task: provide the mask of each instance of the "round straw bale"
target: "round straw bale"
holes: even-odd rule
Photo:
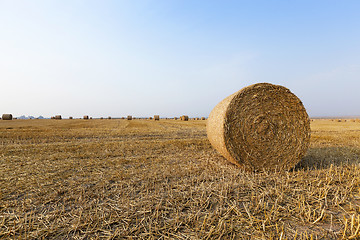
[[[201,120],[205,120],[205,117],[201,117]]]
[[[110,116],[108,116],[108,119],[112,119],[112,117]]]
[[[59,120],[63,119],[62,118],[61,115],[55,115],[54,119]]]
[[[51,116],[51,119],[55,119],[55,117],[53,116]]]
[[[159,119],[159,115],[154,115],[154,119],[155,121],[159,121],[160,117]]]
[[[284,87],[267,83],[259,83],[244,88],[222,100],[211,112],[207,121],[207,133],[209,140],[214,148],[218,150],[226,159],[244,169],[252,171],[292,169],[305,154],[309,146],[310,138],[310,121],[307,113],[302,103],[291,91]]]
[[[84,115],[83,118],[83,119],[88,120],[89,118],[89,116],[88,115]]]
[[[189,119],[190,118],[186,115],[184,115],[180,117],[180,120],[184,121],[188,121]]]
[[[127,120],[132,120],[132,116],[130,115],[128,115],[127,118]]]
[[[12,114],[2,114],[2,120],[12,120],[13,118]]]
[[[177,120],[179,118],[175,117],[174,116],[174,120]]]
[[[72,115],[71,117],[70,115],[69,119],[73,119]]]

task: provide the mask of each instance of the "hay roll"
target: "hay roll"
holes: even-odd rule
[[[2,116],[2,120],[12,120],[13,118],[12,114],[3,114]]]
[[[128,115],[127,118],[127,120],[132,120],[132,116],[130,115]]]
[[[59,120],[63,119],[62,118],[61,115],[55,115],[54,119]]]
[[[88,115],[84,115],[83,118],[83,119],[88,120],[89,118],[89,116]]]
[[[263,170],[290,169],[296,165],[305,154],[309,146],[310,138],[310,120],[302,103],[291,91],[284,87],[267,83],[260,83],[246,87],[222,100],[211,112],[207,121],[207,133],[209,140],[214,148],[218,150],[226,159],[244,169],[254,171]]]
[[[184,115],[180,117],[180,120],[184,121],[188,121],[189,119],[190,118],[186,115]]]
[[[73,119],[72,115],[71,117],[70,115],[69,119]]]
[[[159,121],[160,119],[159,115],[154,115],[154,119],[155,121]]]

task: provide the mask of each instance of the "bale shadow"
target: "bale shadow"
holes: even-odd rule
[[[352,147],[314,147],[310,148],[305,156],[294,168],[294,170],[310,169],[327,169],[332,165],[336,166],[340,166],[352,164],[356,164],[360,163],[360,149]]]

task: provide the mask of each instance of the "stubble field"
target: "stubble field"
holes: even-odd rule
[[[211,146],[206,136],[206,121],[144,120],[76,120],[24,120],[0,121],[0,238],[10,239],[247,239],[357,239],[360,235],[360,122],[339,122],[328,120],[316,120],[311,122],[312,135],[310,148],[304,159],[291,171],[254,173],[243,172],[223,159]]]

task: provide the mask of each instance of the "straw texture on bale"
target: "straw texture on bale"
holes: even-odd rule
[[[88,117],[90,116],[87,115],[83,116],[83,119],[87,119],[86,120],[90,118]]]
[[[155,121],[159,121],[160,120],[159,115],[154,115],[154,119]]]
[[[61,115],[55,115],[54,119],[59,120],[63,119],[62,118]]]
[[[130,115],[128,115],[127,118],[127,120],[132,120],[132,116]]]
[[[13,118],[12,114],[3,114],[2,116],[2,120],[12,120]]]
[[[233,163],[246,170],[254,171],[269,170],[288,170],[294,167],[305,154],[309,146],[310,140],[310,121],[307,113],[301,101],[288,89],[282,86],[265,83],[259,83],[244,88],[222,100],[211,112],[207,121],[207,134],[212,146],[228,160]]]

